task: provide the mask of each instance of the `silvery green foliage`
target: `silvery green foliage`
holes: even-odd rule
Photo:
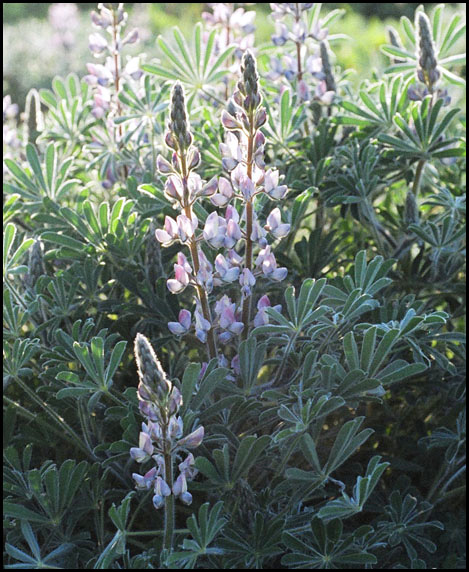
[[[5,568],[359,569],[464,568],[465,381],[465,222],[463,126],[457,82],[462,59],[454,55],[463,28],[458,15],[447,21],[442,5],[426,16],[419,7],[414,22],[402,18],[402,38],[394,30],[384,51],[394,60],[385,73],[363,78],[356,90],[346,83],[347,74],[335,66],[328,42],[341,31],[333,13],[316,4],[273,4],[274,17],[286,39],[269,48],[281,58],[301,38],[300,55],[316,48],[327,90],[335,92],[334,103],[318,113],[312,98],[299,103],[294,77],[291,90],[271,77],[267,58],[244,51],[236,80],[222,81],[242,46],[216,44],[222,19],[251,30],[244,8],[226,4],[207,19],[214,27],[205,37],[198,23],[190,46],[177,29],[173,34],[176,48],[161,38],[157,44],[168,59],[150,64],[115,89],[116,74],[108,79],[112,105],[96,114],[95,88],[75,75],[55,79],[50,90],[42,90],[43,125],[25,131],[12,101],[4,98],[4,459]],[[122,4],[101,4],[92,19],[101,36],[92,38],[93,53],[104,56],[126,21]],[[300,13],[304,26],[288,27]]]

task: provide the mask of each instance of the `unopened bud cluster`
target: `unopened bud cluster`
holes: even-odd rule
[[[283,238],[289,231],[289,225],[282,222],[279,208],[274,208],[262,225],[254,207],[255,197],[262,193],[272,200],[282,199],[287,194],[287,187],[281,183],[278,171],[266,168],[264,158],[265,137],[261,130],[267,119],[266,109],[262,107],[255,59],[247,51],[241,64],[241,76],[234,94],[222,116],[222,123],[226,130],[225,142],[220,145],[223,166],[228,174],[204,183],[194,171],[200,162],[200,155],[192,142],[184,105],[182,87],[178,84],[173,89],[169,128],[165,141],[173,151],[172,161],[168,161],[161,156],[156,160],[159,171],[166,176],[165,195],[181,213],[175,219],[167,216],[163,228],[156,231],[156,237],[165,248],[177,241],[187,246],[191,255],[190,261],[182,251],[178,253],[173,277],[167,281],[168,289],[176,295],[190,285],[196,290],[196,307],[194,316],[187,310],[181,310],[178,321],[168,323],[169,329],[176,335],[186,334],[194,327],[199,341],[206,342],[210,335],[216,335],[216,342],[226,345],[251,325],[242,315],[243,302],[250,297],[259,278],[280,281],[286,277],[287,270],[278,266],[268,241],[268,235],[275,239]],[[224,287],[239,282],[240,297],[233,301],[226,293],[208,310],[203,295],[209,296],[215,287]],[[193,205],[203,198],[209,198],[213,206],[223,209],[221,215],[216,211],[210,212],[202,228],[192,209]],[[254,321],[266,323],[265,307],[271,304],[265,295]],[[252,259],[253,246],[257,255]]]
[[[187,436],[183,437],[184,428],[182,419],[178,414],[182,401],[181,393],[168,379],[147,338],[141,334],[137,334],[135,341],[135,354],[139,376],[138,395],[140,411],[147,421],[142,424],[138,447],[131,448],[130,453],[132,459],[139,463],[144,463],[153,458],[155,465],[143,475],[132,473],[137,489],[154,490],[153,503],[156,509],[163,507],[165,498],[172,494],[186,504],[191,504],[193,498],[187,489],[187,482],[197,474],[192,453],[187,454],[186,458],[178,465],[179,475],[173,483],[172,464],[169,460],[181,451],[198,447],[202,442],[205,429],[201,426]]]
[[[429,95],[442,99],[445,106],[450,104],[451,100],[447,89],[437,88],[437,85],[441,77],[441,73],[438,66],[437,53],[432,31],[432,27],[428,18],[424,12],[420,10],[416,13],[415,29],[416,27],[417,53],[417,79],[422,83],[409,86],[408,93],[409,99],[413,101],[421,101]]]
[[[276,32],[272,37],[272,42],[277,46],[283,46],[288,43],[293,45],[292,53],[283,54],[279,57],[271,57],[271,66],[270,79],[275,80],[282,77],[295,85],[299,98],[303,101],[316,101],[325,105],[331,105],[336,92],[336,85],[330,63],[328,46],[325,42],[328,35],[328,29],[322,26],[321,21],[316,19],[310,19],[308,13],[314,7],[314,3],[299,3],[295,4],[285,3],[271,3],[272,16],[276,24]],[[315,79],[317,83],[313,92],[305,79],[309,73]]]

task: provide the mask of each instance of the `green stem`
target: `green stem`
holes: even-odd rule
[[[207,293],[203,287],[196,283],[196,289],[201,305],[204,318],[212,325],[207,333],[207,346],[210,359],[217,358],[217,350],[215,336]],[[185,153],[181,151],[180,153],[181,167],[181,171],[184,191],[183,207],[184,213],[189,220],[192,220],[192,207],[189,200],[188,178],[189,176]],[[199,251],[196,240],[193,237],[189,242],[189,247],[193,264],[194,273],[197,277],[200,267]]]
[[[163,547],[171,552],[172,548],[174,531],[175,517],[174,496],[172,492],[169,496],[165,497],[165,511],[164,532]],[[167,452],[164,454],[165,466],[165,481],[172,491],[173,483],[173,474],[172,457],[171,452]]]
[[[26,394],[36,403],[57,423],[63,428],[66,433],[68,433],[75,443],[87,456],[90,454],[88,449],[74,430],[66,423],[64,419],[51,408],[24,383],[19,377],[15,376],[14,379]]]
[[[426,164],[426,159],[422,159],[418,162],[417,166],[413,184],[412,191],[415,197],[416,199],[417,197],[420,189],[422,176],[425,164]]]
[[[246,237],[245,268],[252,272],[253,254],[253,249],[252,236],[253,224],[254,206],[253,204],[254,198],[247,200],[246,207]],[[249,114],[249,131],[247,157],[247,177],[252,180],[254,141],[255,136],[254,115],[253,110]],[[249,325],[251,310],[251,304],[252,296],[249,295],[244,298],[242,308],[242,320],[244,327],[242,334],[242,340],[247,339],[249,332]]]

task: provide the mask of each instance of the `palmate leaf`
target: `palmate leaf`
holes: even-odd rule
[[[199,509],[198,518],[193,514],[187,519],[186,524],[190,532],[192,538],[185,538],[182,544],[182,550],[173,552],[166,558],[166,563],[170,568],[175,568],[194,569],[199,558],[203,556],[220,555],[224,553],[223,549],[212,545],[227,523],[227,519],[222,514],[223,506],[223,502],[219,501],[211,509],[209,503],[203,504]]]
[[[422,160],[437,158],[464,156],[464,149],[456,145],[459,141],[459,138],[443,137],[453,120],[459,113],[460,109],[452,109],[446,112],[443,111],[443,99],[438,99],[433,105],[431,96],[427,96],[422,102],[415,102],[412,108],[410,117],[407,121],[399,113],[394,116],[394,123],[398,130],[399,137],[386,134],[380,134],[377,139],[394,152],[400,154],[404,153],[410,158]]]
[[[271,440],[270,436],[265,435],[258,438],[254,436],[249,436],[245,437],[240,441],[233,461],[231,462],[230,458],[229,447],[225,444],[222,449],[218,449],[213,452],[215,464],[203,457],[196,458],[196,468],[210,480],[211,484],[225,489],[230,490],[239,479],[245,478],[259,457],[269,444]]]
[[[17,232],[16,226],[11,222],[6,225],[4,233],[3,252],[3,274],[5,278],[9,275],[20,274],[27,272],[27,266],[20,263],[24,255],[34,242],[34,238],[24,238],[14,251],[12,253],[13,246]]]
[[[94,565],[94,569],[106,569],[110,568],[113,562],[125,553],[126,539],[126,527],[130,509],[130,501],[136,492],[132,491],[126,495],[118,507],[113,503],[108,512],[111,519],[117,531],[111,540],[100,554]]]
[[[353,489],[353,496],[349,497],[343,490],[341,498],[329,502],[319,510],[318,517],[326,521],[335,518],[347,518],[362,511],[365,503],[371,495],[383,473],[389,465],[389,463],[380,463],[381,457],[376,455],[370,460],[364,477],[359,476]]]
[[[201,24],[197,23],[195,28],[190,48],[177,26],[173,30],[173,38],[174,42],[171,46],[161,35],[157,40],[159,47],[166,57],[166,62],[160,65],[148,64],[142,66],[143,70],[156,75],[161,78],[173,81],[180,81],[185,87],[189,97],[187,103],[190,108],[194,99],[209,95],[217,99],[216,89],[228,72],[225,67],[236,46],[229,46],[219,55],[215,55],[215,42],[216,30],[212,30],[205,43],[202,39],[203,33]]]
[[[36,537],[31,526],[28,521],[21,520],[21,532],[31,551],[32,556],[12,545],[6,542],[5,549],[7,554],[21,563],[4,566],[7,569],[29,569],[52,568],[60,568],[65,567],[64,557],[71,549],[75,547],[72,543],[63,543],[57,548],[45,556],[41,558],[41,550]]]
[[[360,101],[358,104],[345,100],[340,103],[341,107],[348,112],[346,115],[338,115],[336,119],[339,124],[352,125],[367,129],[372,129],[372,135],[380,131],[387,131],[394,128],[394,118],[398,112],[405,117],[409,104],[407,96],[407,92],[411,79],[404,80],[401,75],[390,78],[386,78],[378,83],[372,85],[364,84],[359,92]]]
[[[344,534],[342,522],[337,518],[326,523],[315,517],[311,522],[311,533],[298,536],[286,531],[282,536],[283,542],[291,552],[282,557],[282,564],[290,568],[313,569],[342,569],[350,567],[370,565],[377,563],[377,558],[364,550],[355,543],[353,534]]]
[[[79,181],[70,177],[74,161],[73,157],[63,158],[59,155],[58,146],[52,142],[47,145],[43,164],[35,146],[30,143],[26,146],[26,155],[29,166],[27,170],[17,164],[13,160],[5,159],[5,164],[12,177],[12,181],[5,184],[8,193],[18,193],[23,200],[23,204],[29,209],[35,209],[40,207],[45,199],[49,199],[52,203],[56,203],[73,189]]]
[[[88,200],[83,201],[82,212],[78,213],[69,207],[62,207],[59,211],[59,217],[55,217],[54,222],[65,230],[57,231],[46,231],[41,234],[42,239],[54,245],[58,248],[48,253],[50,257],[54,255],[59,258],[72,259],[83,259],[88,255],[96,252],[108,256],[115,261],[115,256],[120,260],[125,257],[132,261],[145,239],[149,221],[142,221],[137,213],[133,210],[135,202],[121,197],[111,206],[107,201],[95,206]],[[77,238],[69,236],[71,230]]]

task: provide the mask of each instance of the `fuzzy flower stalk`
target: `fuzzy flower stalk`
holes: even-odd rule
[[[267,219],[267,224],[262,228],[259,223],[255,209],[255,198],[260,193],[265,193],[272,200],[282,199],[287,191],[287,186],[279,184],[279,176],[277,171],[265,170],[264,153],[265,137],[261,130],[267,119],[266,109],[261,106],[262,98],[259,91],[259,80],[255,60],[251,52],[247,51],[243,58],[241,66],[241,78],[226,110],[222,115],[222,122],[227,132],[226,143],[221,146],[224,168],[231,173],[231,184],[244,206],[242,218],[245,224],[242,233],[245,242],[244,265],[240,280],[242,288],[242,308],[243,338],[248,337],[251,315],[252,290],[256,282],[256,273],[277,281],[284,280],[287,269],[278,267],[274,256],[266,239],[266,230],[272,233],[274,237],[281,238],[289,232],[289,225],[282,224],[279,209],[274,209]],[[259,248],[258,256],[254,261],[254,248],[257,244]]]
[[[132,475],[138,490],[153,490],[153,504],[156,509],[164,508],[165,514],[164,547],[171,550],[175,519],[174,510],[175,497],[188,506],[192,503],[192,497],[187,488],[187,482],[194,478],[197,472],[194,466],[194,456],[189,452],[183,461],[180,453],[200,446],[204,436],[204,428],[201,426],[187,436],[183,437],[184,428],[182,419],[178,414],[182,401],[181,393],[167,377],[148,339],[143,334],[137,334],[135,341],[135,355],[139,376],[138,395],[140,412],[147,420],[143,423],[139,438],[139,446],[131,448],[130,453],[131,458],[138,463],[145,463],[152,459],[153,465],[143,476],[137,473]],[[174,466],[177,459],[182,461],[178,464],[179,474],[174,480]]]
[[[98,120],[108,117],[112,119],[121,115],[121,104],[119,100],[119,94],[122,88],[123,81],[127,79],[139,79],[143,73],[139,70],[139,58],[131,58],[126,66],[122,66],[122,51],[124,46],[136,43],[139,38],[138,30],[135,29],[123,36],[123,32],[127,21],[127,14],[124,10],[124,3],[99,3],[98,12],[92,11],[91,18],[93,25],[97,30],[89,36],[89,48],[96,59],[104,58],[104,64],[87,63],[88,75],[84,78],[90,85],[95,86],[94,104],[92,113]],[[117,132],[119,140],[122,136],[122,127],[119,125]]]
[[[261,130],[267,119],[266,109],[262,107],[256,63],[249,50],[243,56],[240,78],[235,92],[222,116],[222,123],[226,131],[225,141],[220,146],[224,175],[204,183],[195,171],[200,161],[199,152],[193,144],[186,112],[182,87],[176,83],[172,92],[169,130],[166,136],[166,143],[173,152],[171,162],[158,155],[157,164],[159,172],[166,176],[165,195],[180,213],[176,218],[166,217],[163,229],[156,229],[156,238],[164,248],[178,241],[186,246],[191,256],[190,261],[183,252],[178,252],[174,277],[167,281],[168,289],[176,295],[191,286],[196,290],[194,317],[188,309],[181,309],[177,321],[168,323],[169,331],[178,336],[186,335],[194,326],[197,338],[207,345],[209,358],[217,357],[221,366],[226,366],[227,352],[229,345],[236,351],[240,339],[247,337],[250,327],[268,323],[269,298],[265,295],[258,301],[256,315],[251,317],[253,290],[259,278],[277,282],[286,278],[287,269],[278,266],[267,238],[281,239],[288,234],[290,225],[282,221],[280,208],[274,208],[262,224],[256,212],[255,197],[264,192],[271,200],[280,200],[287,194],[287,187],[281,183],[278,171],[265,168],[264,155],[265,137]],[[193,209],[196,202],[208,198],[213,205],[202,229]],[[215,288],[223,290],[222,296],[212,302],[208,298]],[[232,367],[236,371],[237,356],[230,350]],[[235,300],[228,296],[227,290],[239,293]]]
[[[166,216],[164,230],[156,230],[156,237],[163,246],[168,246],[177,240],[187,246],[191,257],[191,264],[181,251],[178,255],[174,269],[175,277],[167,282],[168,289],[175,294],[182,292],[189,284],[195,288],[197,303],[196,321],[199,340],[207,344],[208,354],[211,359],[217,356],[217,350],[208,296],[213,287],[212,267],[198,243],[196,232],[198,228],[198,220],[193,211],[193,205],[201,196],[213,194],[218,186],[215,178],[204,186],[200,177],[195,171],[200,162],[200,153],[194,145],[186,110],[184,92],[182,87],[178,82],[172,90],[171,101],[170,120],[165,140],[167,145],[172,151],[171,163],[161,156],[157,157],[157,167],[161,174],[169,175],[165,187],[165,193],[180,213],[176,220]]]
[[[324,42],[328,35],[328,30],[318,18],[316,14],[311,18],[308,13],[316,9],[315,3],[271,3],[272,17],[276,24],[276,32],[272,37],[273,44],[277,46],[292,45],[292,53],[285,53],[280,57],[271,57],[271,66],[270,79],[275,80],[281,78],[286,78],[287,82],[295,84],[299,99],[303,101],[315,101],[321,104],[329,106],[333,101],[336,91],[336,87],[329,61],[328,47]],[[316,79],[316,86],[313,94],[306,79],[309,74]]]

